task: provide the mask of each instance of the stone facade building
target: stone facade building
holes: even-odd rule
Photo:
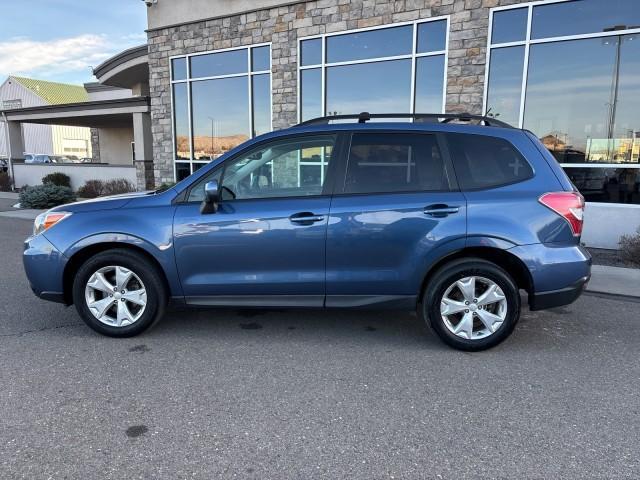
[[[273,129],[285,128],[308,118],[338,113],[381,112],[466,112],[494,116],[515,126],[532,130],[553,153],[591,205],[588,211],[606,226],[607,232],[593,232],[596,243],[610,245],[625,231],[615,219],[624,214],[632,226],[640,223],[640,129],[638,85],[632,80],[640,68],[639,41],[632,41],[640,35],[640,11],[635,0],[608,2],[604,0],[351,0],[282,1],[274,0],[155,0],[148,2],[148,50],[154,178],[156,185],[179,180],[245,139]]]

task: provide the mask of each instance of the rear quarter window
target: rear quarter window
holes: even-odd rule
[[[492,188],[524,181],[533,177],[533,169],[523,156],[511,143],[504,139],[495,137],[470,134],[446,134],[455,170],[460,186],[464,190],[476,190]]]

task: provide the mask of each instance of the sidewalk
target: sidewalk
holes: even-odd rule
[[[0,199],[15,199],[16,201],[19,199],[19,195],[18,193],[10,192],[0,192]]]
[[[640,297],[640,269],[613,267],[598,265],[592,265],[592,276],[590,281],[587,286],[586,290],[591,292]]]

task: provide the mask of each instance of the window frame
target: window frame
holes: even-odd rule
[[[300,124],[302,116],[301,75],[304,70],[318,69],[321,73],[321,116],[326,116],[327,93],[326,86],[327,69],[333,67],[354,65],[406,59],[411,60],[411,80],[409,113],[415,113],[417,61],[419,58],[433,56],[444,56],[444,65],[442,103],[441,112],[426,112],[430,113],[445,113],[446,104],[448,59],[450,31],[451,23],[449,14],[412,21],[401,22],[347,30],[301,37],[297,38],[297,119]],[[409,54],[336,62],[327,62],[327,38],[335,36],[399,27],[408,25],[413,26],[412,39],[412,48]],[[445,20],[446,22],[445,50],[418,53],[417,49],[418,45],[418,25]],[[303,66],[301,62],[301,51],[302,41],[321,39],[321,63]]]
[[[483,115],[487,115],[487,105],[489,89],[490,60],[492,51],[497,49],[518,46],[523,46],[525,50],[520,91],[519,118],[517,128],[523,128],[525,108],[527,80],[529,68],[529,53],[532,45],[593,38],[618,37],[628,35],[640,34],[640,28],[632,28],[628,29],[567,35],[534,39],[531,36],[532,31],[533,9],[537,6],[579,1],[581,0],[537,0],[515,4],[491,8],[489,14],[489,22],[486,51],[483,100]],[[524,40],[492,44],[494,13],[506,10],[520,9],[527,9],[527,26]],[[640,163],[633,164],[615,163],[590,163],[559,163],[563,169],[574,168],[623,168],[640,169]],[[614,203],[589,202],[604,205],[623,205]],[[631,207],[640,208],[640,205],[629,204]]]
[[[279,143],[285,141],[315,137],[335,137],[335,142],[332,154],[332,161],[329,162],[323,185],[321,195],[302,195],[236,199],[225,199],[223,203],[234,202],[261,201],[328,197],[334,194],[335,186],[340,174],[339,169],[342,164],[346,143],[350,138],[347,132],[324,130],[319,132],[296,133],[280,136],[253,143],[235,154],[205,171],[176,196],[174,203],[185,205],[201,204],[201,201],[188,201],[191,192],[204,178],[213,174],[218,170],[222,170],[220,178],[220,185],[223,185],[225,170],[228,163],[232,162],[254,150],[262,148],[272,143]]]
[[[455,171],[450,153],[449,147],[445,137],[446,132],[431,130],[422,130],[378,128],[374,129],[367,129],[351,130],[345,131],[348,137],[340,158],[339,171],[334,181],[335,186],[332,195],[341,197],[354,196],[419,194],[423,193],[428,194],[443,194],[460,191],[458,180]],[[347,171],[353,136],[357,134],[373,134],[377,135],[394,134],[423,135],[431,135],[435,138],[442,157],[449,184],[448,190],[409,190],[378,192],[345,192],[347,175]]]
[[[229,78],[246,77],[247,81],[249,113],[249,139],[253,138],[253,131],[255,123],[253,107],[253,77],[259,75],[269,75],[269,107],[270,127],[273,132],[273,81],[272,77],[273,61],[273,53],[272,42],[264,42],[234,47],[210,50],[180,55],[175,55],[168,57],[168,63],[170,87],[171,115],[173,178],[177,182],[177,170],[174,164],[178,163],[189,165],[190,175],[197,170],[193,165],[207,165],[212,160],[194,160],[193,143],[193,129],[192,86],[194,82]],[[191,58],[206,55],[240,50],[247,50],[247,71],[243,73],[228,74],[222,75],[191,78]],[[189,160],[177,159],[176,142],[174,87],[177,84],[186,84],[187,90],[188,129],[189,149]],[[252,71],[253,48],[269,46],[269,70]],[[173,62],[177,59],[185,59],[186,79],[173,80]]]

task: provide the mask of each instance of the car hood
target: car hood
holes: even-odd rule
[[[116,209],[122,207],[134,199],[147,196],[153,194],[153,191],[144,191],[142,192],[135,192],[95,198],[81,201],[56,207],[50,210],[53,211],[84,212],[94,211]]]

